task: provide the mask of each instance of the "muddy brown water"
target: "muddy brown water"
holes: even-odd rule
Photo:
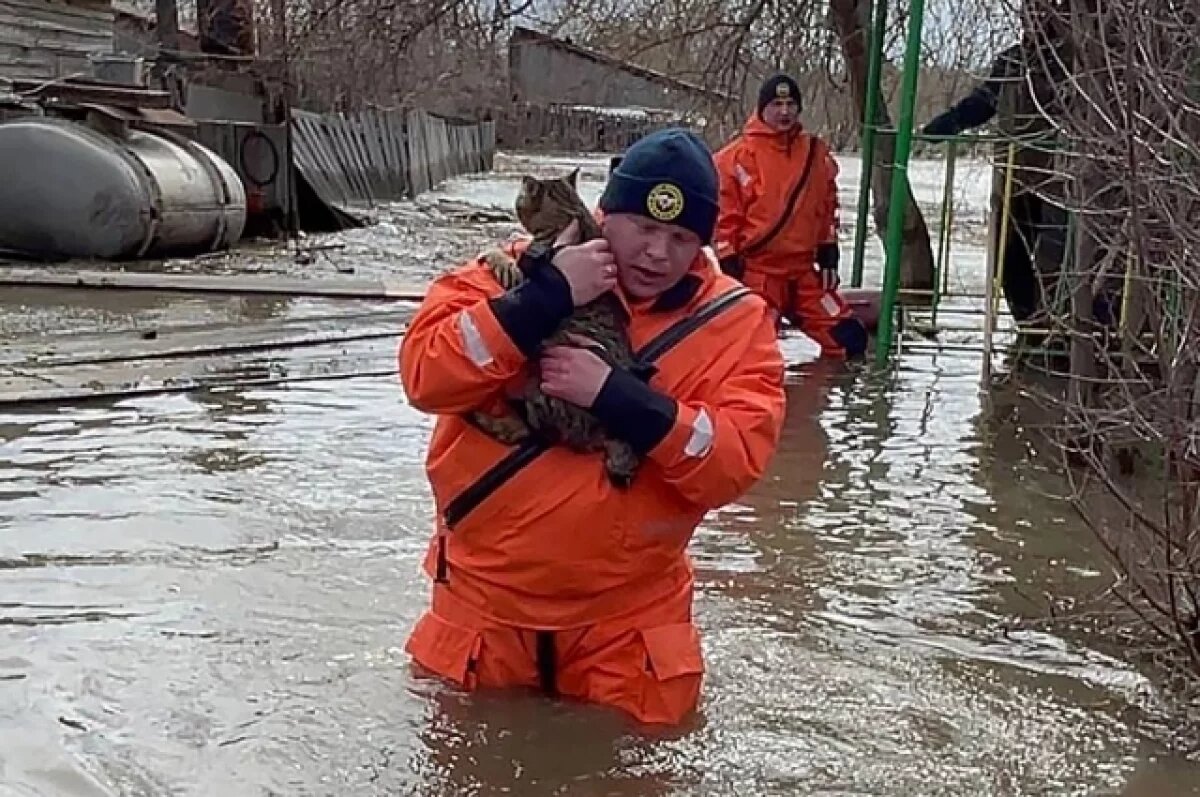
[[[1058,479],[980,408],[978,354],[909,354],[885,380],[845,366],[807,366],[792,376],[786,430],[770,473],[745,499],[709,517],[692,544],[708,673],[699,717],[675,732],[644,735],[601,709],[550,703],[534,695],[464,695],[411,674],[402,646],[429,590],[418,564],[433,522],[422,457],[432,421],[409,407],[393,376],[204,391],[57,406],[0,408],[0,795],[606,795],[1126,795],[1133,797],[1200,794],[1200,766],[1156,744],[1159,699],[1151,681],[1098,640],[1065,629],[1013,630],[1044,611],[1044,596],[1077,596],[1099,588],[1108,569],[1072,510],[1053,498]],[[362,310],[352,303],[13,290],[3,295],[5,340],[192,324],[234,323]],[[394,365],[394,339],[248,356],[244,363],[304,372],[322,363],[369,370]]]
[[[410,408],[392,377],[164,396],[0,413],[0,793],[21,795],[302,794],[554,795],[859,794],[1193,794],[1200,769],[1157,749],[1139,730],[1139,708],[1154,707],[1153,691],[1143,676],[1079,638],[1004,631],[1013,616],[1037,614],[1029,595],[1088,590],[1101,572],[1087,537],[1065,507],[1029,489],[1042,478],[1031,463],[997,458],[980,419],[976,364],[965,354],[957,359],[910,357],[885,385],[843,368],[810,367],[795,377],[783,446],[769,476],[743,501],[710,517],[692,545],[700,582],[697,606],[709,671],[699,718],[678,732],[646,738],[606,712],[519,695],[464,696],[411,675],[401,645],[428,591],[417,565],[432,522],[421,458],[431,422]],[[365,354],[390,359],[390,341]]]

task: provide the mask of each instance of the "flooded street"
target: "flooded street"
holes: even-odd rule
[[[979,391],[981,353],[908,352],[886,378],[858,365],[805,365],[793,374],[786,431],[769,476],[743,501],[711,516],[693,543],[708,676],[697,722],[663,737],[639,736],[606,712],[517,695],[467,697],[411,675],[402,646],[430,588],[418,565],[432,527],[432,503],[422,467],[431,420],[408,406],[394,373],[396,336],[224,356],[240,375],[341,377],[285,383],[248,379],[233,387],[60,405],[0,406],[0,795],[563,795],[643,797],[686,795],[1200,795],[1200,766],[1152,745],[1157,699],[1150,680],[1084,635],[1011,630],[1022,619],[1043,616],[1046,596],[1079,596],[1102,587],[1109,568],[1071,508],[1047,495],[1062,489],[1051,465],[1027,458],[1022,440],[983,413]],[[27,348],[60,334],[61,349],[86,350],[101,329],[116,342],[132,330],[304,320],[345,333],[403,308],[380,303],[6,289],[0,303],[4,340]],[[504,222],[465,228],[450,214],[420,226],[411,208],[384,225],[321,239],[337,246],[303,269],[286,257],[212,262],[212,269],[277,271],[306,276],[405,274],[421,280],[512,227]],[[484,203],[512,195],[517,158],[504,173],[459,180],[427,200]],[[971,263],[983,207],[968,203],[956,244]],[[845,160],[842,214],[850,231],[858,167]],[[584,199],[594,201],[604,162],[588,158]],[[971,288],[981,277],[970,272],[951,281]]]

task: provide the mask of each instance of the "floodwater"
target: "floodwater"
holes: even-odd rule
[[[980,354],[908,350],[886,379],[854,366],[806,365],[793,374],[786,431],[770,475],[742,501],[709,517],[693,544],[708,674],[699,717],[674,733],[643,736],[606,712],[522,695],[465,696],[412,675],[401,646],[429,590],[417,565],[432,524],[422,456],[432,421],[408,406],[393,374],[394,338],[246,355],[241,365],[280,372],[373,371],[383,375],[0,410],[0,795],[623,795],[1200,795],[1200,767],[1153,744],[1158,700],[1148,676],[1123,663],[1099,640],[1064,630],[1018,630],[1019,621],[1043,616],[1046,596],[1075,597],[1101,588],[1107,568],[1070,508],[1052,498],[1059,480],[980,404]],[[52,329],[78,342],[88,331],[254,322],[364,311],[363,303],[12,292],[5,297],[6,338],[44,343]],[[415,235],[406,223],[338,236],[340,263],[389,247],[386,235]],[[495,176],[455,182],[447,191],[465,202],[513,186]],[[408,251],[398,269],[433,269],[436,257]]]

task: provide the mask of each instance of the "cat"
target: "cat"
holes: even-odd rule
[[[637,455],[628,443],[606,436],[602,425],[588,410],[561,399],[548,396],[541,392],[538,377],[533,375],[523,389],[524,418],[518,415],[493,416],[480,412],[470,413],[470,421],[499,442],[514,446],[535,434],[551,443],[562,443],[573,450],[584,452],[604,450],[606,474],[614,485],[624,488],[632,482],[640,463]],[[599,237],[602,231],[576,191],[579,168],[562,177],[545,179],[524,175],[515,203],[517,217],[536,242],[552,243],[573,219],[579,223],[580,243]],[[542,345],[571,345],[570,334],[582,335],[598,343],[604,351],[602,355],[611,366],[635,370],[635,358],[626,332],[627,318],[625,309],[617,297],[609,291],[577,309]],[[498,248],[489,250],[481,256],[501,286],[508,291],[526,279],[516,261]]]

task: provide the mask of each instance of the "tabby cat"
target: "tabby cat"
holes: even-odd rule
[[[469,417],[475,425],[498,441],[510,445],[520,443],[534,433],[551,443],[562,443],[576,451],[605,451],[605,471],[613,484],[624,488],[631,483],[639,464],[637,455],[626,442],[606,437],[601,424],[588,410],[566,401],[542,394],[536,374],[525,383],[523,394],[524,419],[518,415],[492,416],[477,411]],[[515,206],[518,219],[535,241],[552,243],[573,219],[579,222],[580,243],[599,237],[602,231],[577,193],[578,167],[563,177],[547,179],[524,176]],[[576,310],[543,345],[570,344],[569,334],[583,335],[601,345],[604,351],[601,355],[614,367],[633,368],[634,357],[627,335],[625,309],[611,290]],[[498,282],[507,290],[519,285],[525,278],[516,261],[499,249],[491,249],[482,256]]]

